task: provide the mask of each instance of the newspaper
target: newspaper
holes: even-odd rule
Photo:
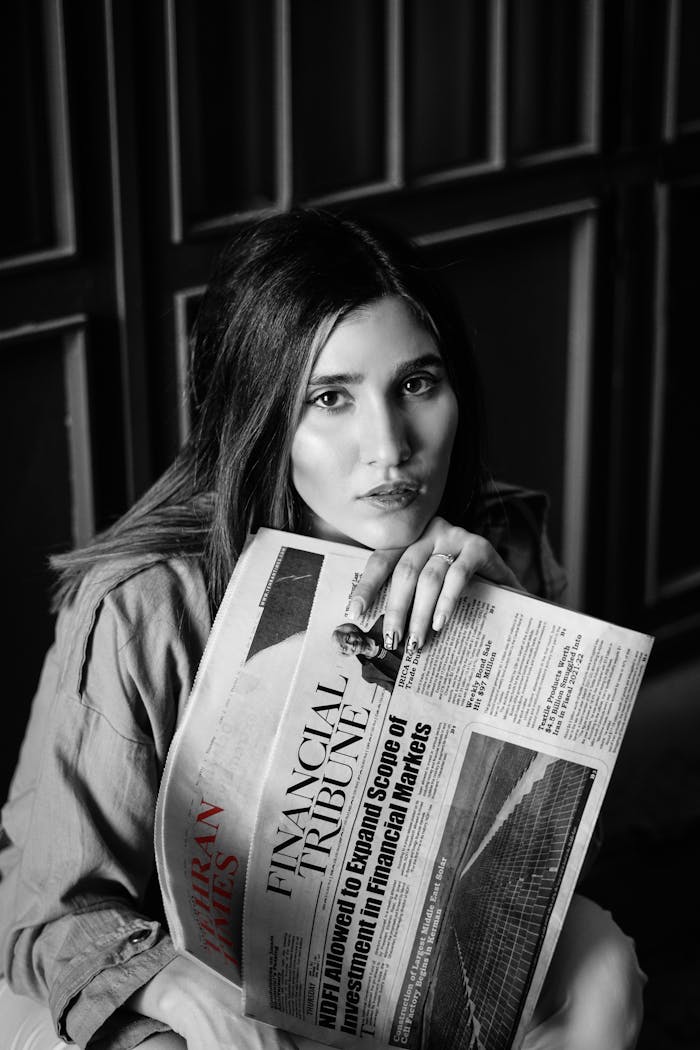
[[[263,528],[243,553],[216,619],[184,717],[171,747],[158,801],[156,851],[167,916],[176,947],[244,987],[245,1013],[299,1035],[333,1046],[466,1047],[506,1050],[522,1042],[579,874],[650,651],[651,638],[481,580],[473,580],[447,626],[413,655],[383,649],[383,593],[355,627],[348,623],[348,604],[369,552]]]

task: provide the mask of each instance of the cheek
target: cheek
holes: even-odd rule
[[[296,431],[291,450],[291,481],[299,495],[308,503],[310,498],[316,499],[335,482],[342,468],[337,456],[337,451],[333,443],[328,440],[326,436],[303,424]]]
[[[430,440],[432,444],[436,472],[443,486],[446,480],[457,431],[459,414],[456,397],[451,390],[442,407],[439,419],[433,420],[433,424],[429,429]]]
[[[457,430],[457,416],[455,412],[449,426],[444,430],[439,455],[446,468],[448,467],[454,446]]]
[[[451,454],[457,431],[459,419],[459,407],[456,395],[451,389],[448,407],[446,425],[445,429],[446,433],[447,451]]]

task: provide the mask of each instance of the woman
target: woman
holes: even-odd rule
[[[246,536],[262,524],[363,545],[374,550],[356,593],[353,615],[363,611],[386,579],[391,582],[383,629],[385,648],[421,646],[429,631],[442,629],[472,572],[557,599],[562,583],[540,527],[533,524],[538,502],[485,492],[476,375],[455,311],[426,277],[409,249],[349,221],[321,213],[300,211],[267,220],[240,234],[223,255],[203,302],[193,342],[192,385],[195,419],[191,437],[169,470],[123,518],[89,547],[54,560],[60,573],[56,643],[48,655],[9,802],[3,811],[2,958],[7,981],[17,993],[48,1003],[59,1033],[82,1046],[172,1048],[287,1046],[289,1037],[243,1018],[226,985],[188,960],[176,956],[160,919],[152,843],[154,802],[170,739],[189,692],[212,620]],[[597,906],[578,897],[572,907],[527,1046],[624,1050],[634,1045],[640,1018],[640,981],[631,944]],[[493,508],[512,506],[508,536]],[[499,543],[506,562],[486,536]]]

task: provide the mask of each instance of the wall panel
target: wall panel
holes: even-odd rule
[[[277,201],[275,61],[275,6],[273,0],[239,0],[215,6],[198,4],[192,0],[168,0],[168,47],[173,203],[175,240],[185,231],[194,231],[224,222],[234,216],[271,207]]]
[[[592,148],[594,144],[598,90],[599,15],[597,0],[514,0],[509,1],[507,23],[507,143],[509,156],[522,159],[531,155]]]
[[[3,162],[0,177],[0,227],[3,232],[0,248],[0,269],[49,259],[73,251],[75,238],[73,190],[72,186],[62,13],[62,4],[57,0],[28,0],[21,4],[0,5],[0,96],[6,101],[3,110]]]
[[[431,174],[442,169],[482,164],[491,159],[492,148],[490,126],[491,108],[494,102],[491,90],[493,74],[492,21],[490,14],[496,7],[483,0],[441,0],[428,6],[419,0],[408,0],[405,11],[405,98],[406,169],[408,177]]]
[[[32,330],[0,333],[0,353],[3,369],[3,410],[0,414],[0,446],[3,450],[4,491],[12,496],[3,502],[3,542],[7,555],[3,570],[3,641],[10,658],[4,663],[3,684],[9,702],[3,728],[4,745],[12,755],[19,741],[43,656],[52,639],[52,623],[46,614],[51,580],[47,564],[48,555],[87,540],[94,530],[84,318],[74,318],[40,326]]]
[[[671,140],[678,136],[700,130],[700,65],[697,58],[700,53],[700,6],[693,0],[669,0],[668,8],[666,65],[667,77],[666,137]]]
[[[550,531],[554,545],[570,575],[570,602],[582,604],[585,572],[585,527],[581,513],[588,487],[588,464],[584,451],[588,443],[593,263],[593,241],[588,217],[590,205],[584,202],[569,211],[506,217],[501,222],[419,238],[429,261],[455,293],[474,346],[483,381],[488,422],[488,462],[497,478],[547,491],[551,500]]]
[[[700,129],[700,5],[692,0],[682,0],[679,24],[679,56],[677,110],[677,119],[682,130]]]
[[[322,0],[292,0],[290,11],[292,89],[293,182],[295,199],[323,198],[353,188],[384,182],[387,178],[387,152],[386,148],[388,99],[387,84],[387,5],[385,0],[355,0],[353,4],[327,3]]]
[[[697,523],[689,508],[689,494],[697,475],[697,458],[700,451],[700,415],[697,410],[697,392],[700,387],[700,358],[697,352],[697,275],[693,264],[700,241],[700,180],[664,184],[658,191],[656,338],[651,437],[651,466],[649,518],[651,524],[647,562],[647,600],[651,605],[700,587],[700,554],[697,543]]]

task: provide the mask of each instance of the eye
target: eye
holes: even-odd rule
[[[404,393],[412,396],[419,395],[426,393],[434,388],[438,382],[438,378],[430,373],[422,373],[410,376],[403,380],[401,388]]]
[[[345,407],[350,402],[349,395],[341,390],[330,389],[321,391],[307,398],[307,404],[328,411],[335,411]]]

